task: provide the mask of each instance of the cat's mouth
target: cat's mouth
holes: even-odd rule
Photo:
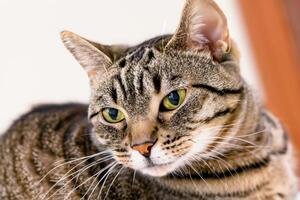
[[[169,162],[171,163],[159,164],[155,164],[151,163],[146,167],[140,170],[143,173],[151,176],[158,177],[164,176],[175,170],[175,167],[173,162]]]

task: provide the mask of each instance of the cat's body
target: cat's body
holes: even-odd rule
[[[1,199],[42,199],[54,184],[58,182],[57,186],[50,191],[44,199],[48,199],[52,195],[51,199],[64,199],[69,192],[69,199],[80,199],[85,193],[87,198],[96,199],[104,182],[100,182],[97,187],[98,179],[91,176],[99,170],[105,167],[107,163],[88,169],[82,173],[77,173],[60,181],[63,176],[75,166],[80,163],[72,172],[82,169],[93,161],[87,161],[83,164],[81,160],[57,168],[47,175],[50,170],[62,163],[54,163],[60,161],[79,158],[83,156],[91,155],[96,152],[88,135],[88,124],[86,120],[87,106],[83,105],[70,104],[64,105],[41,106],[18,120],[1,140],[1,148],[0,195]],[[122,170],[111,186],[111,184],[118,170],[109,176],[101,193],[101,200],[107,195],[106,199],[118,200],[145,199],[161,199],[166,200],[195,199],[293,199],[296,189],[294,173],[286,165],[291,165],[291,148],[288,144],[286,136],[278,123],[268,114],[263,111],[260,114],[260,121],[258,129],[263,131],[264,135],[253,138],[257,150],[252,150],[254,155],[244,151],[238,152],[226,152],[229,156],[222,161],[210,161],[205,165],[197,168],[199,175],[190,170],[191,177],[187,174],[183,177],[179,174],[165,178],[154,178],[137,173],[128,168]],[[265,140],[270,147],[264,150],[260,145],[265,145]],[[80,186],[71,193],[76,186]],[[106,192],[110,186],[110,192]],[[78,179],[74,178],[79,174]],[[216,169],[213,174],[212,169]]]
[[[7,199],[162,199],[166,200],[193,199],[231,199],[295,199],[297,183],[293,165],[294,161],[292,147],[285,132],[278,121],[257,103],[252,93],[239,75],[238,56],[229,38],[224,17],[218,7],[211,0],[188,0],[179,28],[175,34],[155,38],[135,47],[115,46],[107,46],[88,41],[70,32],[61,33],[64,43],[88,73],[91,82],[92,94],[89,106],[75,104],[40,106],[16,121],[0,139],[0,199]],[[203,24],[212,25],[203,31]]]

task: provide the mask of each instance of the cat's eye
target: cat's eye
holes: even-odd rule
[[[186,90],[184,89],[179,89],[171,92],[169,94],[163,98],[160,108],[161,111],[168,111],[173,110],[179,107],[183,102],[185,98],[186,94]]]
[[[123,121],[125,118],[124,114],[119,110],[114,108],[107,108],[103,109],[102,113],[103,117],[107,122],[112,123],[117,123]]]

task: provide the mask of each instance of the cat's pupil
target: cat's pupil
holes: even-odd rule
[[[180,97],[177,91],[174,91],[170,93],[167,97],[170,102],[174,105],[178,105],[179,103]]]
[[[110,117],[114,120],[116,120],[118,115],[118,110],[113,108],[109,108],[109,109],[108,113]]]

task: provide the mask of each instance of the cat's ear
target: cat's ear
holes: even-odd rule
[[[112,64],[112,60],[110,57],[111,53],[110,55],[109,49],[102,45],[95,43],[83,38],[80,36],[71,32],[67,31],[63,31],[62,33],[61,31],[61,38],[63,42],[66,47],[73,55],[85,70],[92,81],[97,74],[101,74],[103,75]]]
[[[225,53],[229,51],[231,46],[230,41],[226,18],[224,14],[218,6],[213,0],[187,0],[182,15],[179,26],[173,37],[167,45],[165,49],[170,48],[182,50],[191,49],[202,49],[206,47],[209,47],[212,54],[217,60]]]

